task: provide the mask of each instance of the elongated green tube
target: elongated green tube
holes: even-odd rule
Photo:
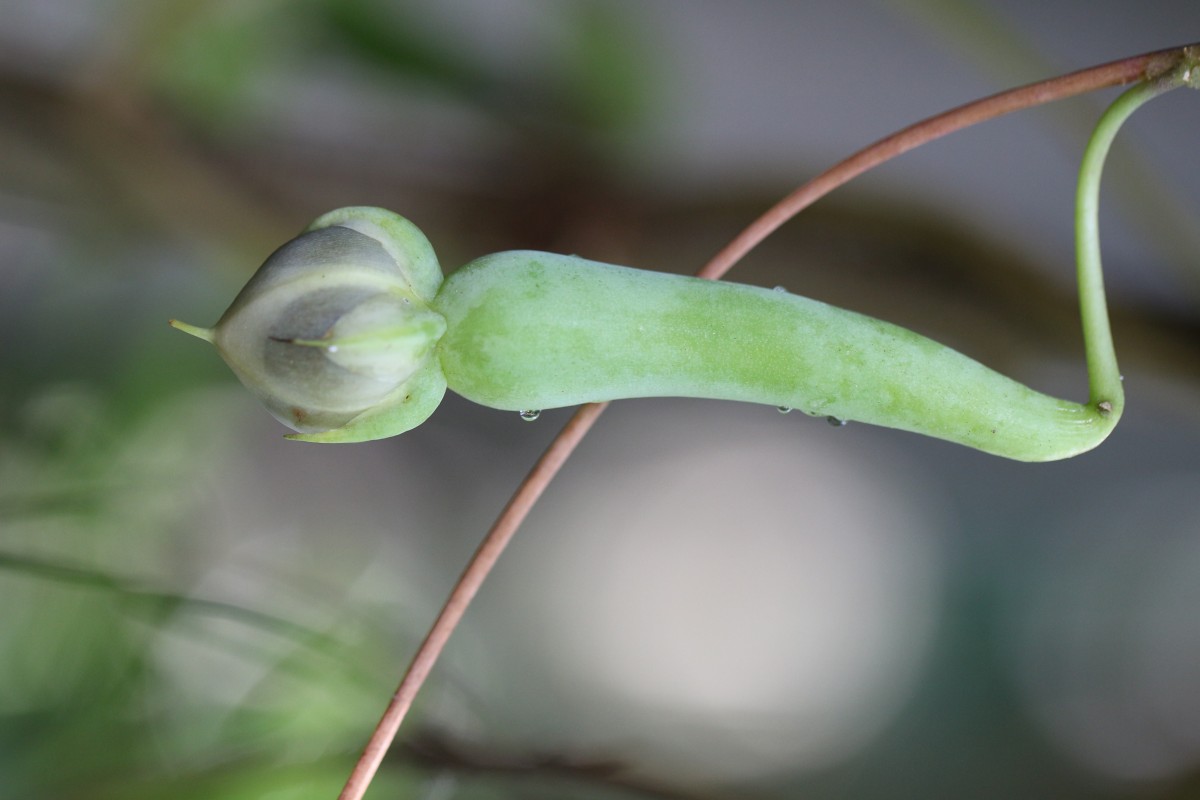
[[[447,319],[447,331],[435,350],[450,389],[477,403],[501,409],[544,409],[628,397],[681,396],[744,401],[799,409],[810,414],[871,423],[922,433],[1012,458],[1031,461],[1063,458],[1094,447],[1111,429],[1117,415],[1039,394],[939,343],[892,324],[795,295],[748,286],[635,270],[545,253],[511,252],[487,256],[461,269],[447,280],[431,307]]]
[[[1093,448],[1106,438],[1121,417],[1124,398],[1105,306],[1096,218],[1102,163],[1119,126],[1138,106],[1164,90],[1199,80],[1183,66],[1176,74],[1128,90],[1101,118],[1083,159],[1076,208],[1077,265],[1090,391],[1086,404],[1050,397],[1020,384],[939,343],[889,323],[781,291],[617,267],[570,256],[520,250],[482,257],[443,281],[432,247],[416,227],[393,213],[369,207],[332,211],[270,256],[212,330],[171,323],[214,343],[237,375],[300,440],[342,442],[381,438],[408,431],[432,414],[447,388],[486,406],[511,410],[536,410],[630,397],[683,396],[752,402],[917,432],[1022,461],[1063,459]]]

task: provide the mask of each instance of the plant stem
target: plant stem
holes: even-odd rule
[[[581,406],[549,446],[522,482],[478,548],[454,587],[442,610],[425,637],[342,792],[338,800],[359,800],[363,796],[385,755],[417,693],[484,580],[542,493],[608,404],[602,403]]]
[[[1004,92],[967,104],[904,129],[865,148],[800,187],[762,215],[718,253],[697,275],[709,279],[718,279],[767,236],[801,210],[849,180],[909,150],[947,134],[1005,114],[1108,87],[1156,78],[1174,69],[1200,45],[1158,51],[1097,66]],[[497,519],[459,579],[447,601],[418,650],[343,789],[338,800],[361,800],[420,688],[486,577],[539,497],[608,404],[588,404],[580,407],[528,474]]]
[[[1003,92],[971,102],[909,126],[874,143],[845,159],[796,189],[763,214],[720,251],[697,273],[699,277],[719,279],[759,243],[802,210],[833,190],[875,167],[910,150],[954,132],[1011,113],[1101,89],[1156,77],[1170,71],[1186,57],[1186,52],[1200,44],[1154,52],[1089,68]]]
[[[1138,84],[1121,95],[1103,114],[1089,140],[1081,164],[1075,206],[1075,221],[1078,287],[1089,382],[1089,401],[1119,415],[1123,402],[1123,389],[1111,333],[1102,274],[1098,218],[1100,185],[1104,162],[1117,132],[1130,115],[1148,101],[1165,92],[1183,85],[1186,78],[1177,70],[1172,75]]]

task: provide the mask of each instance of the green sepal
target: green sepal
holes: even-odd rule
[[[292,440],[321,443],[347,443],[369,441],[398,435],[416,427],[430,417],[439,405],[447,389],[446,380],[436,359],[429,359],[416,373],[380,402],[340,427],[316,433],[295,433],[284,437]]]
[[[441,268],[430,242],[418,228],[404,217],[382,208],[362,206],[351,206],[333,210],[318,217],[305,231],[310,231],[333,226],[342,226],[363,234],[379,242],[396,263],[415,296],[428,304],[435,296],[443,280]]]

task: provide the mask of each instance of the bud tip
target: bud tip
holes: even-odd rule
[[[174,319],[169,319],[168,324],[174,328],[206,341],[210,343],[214,343],[214,329],[199,327]]]

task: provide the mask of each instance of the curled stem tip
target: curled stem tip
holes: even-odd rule
[[[169,319],[168,324],[172,327],[183,332],[204,340],[210,343],[214,343],[214,337],[215,333],[213,329],[191,325],[176,319]]]

